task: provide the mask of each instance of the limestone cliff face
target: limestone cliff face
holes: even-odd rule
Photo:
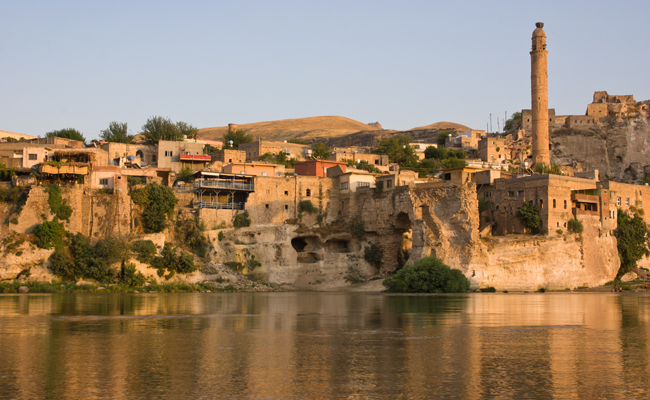
[[[620,118],[609,123],[589,130],[560,129],[551,133],[551,152],[552,162],[562,164],[568,164],[575,160],[587,160],[593,169],[598,169],[603,176],[607,175],[611,178],[625,179],[624,172],[632,165],[640,164],[642,171],[644,166],[650,166],[650,125],[646,117],[642,116],[637,118]]]
[[[371,240],[380,246],[384,255],[381,272],[389,272],[397,267],[402,247],[409,247],[404,240],[403,232],[412,232],[412,245],[409,262],[431,255],[441,258],[447,265],[461,270],[470,280],[474,288],[491,286],[501,290],[526,290],[575,288],[581,286],[597,286],[613,280],[620,266],[615,239],[609,232],[601,230],[597,223],[585,221],[585,230],[581,235],[567,234],[554,236],[542,235],[535,236],[529,235],[511,236],[482,239],[478,233],[479,219],[476,193],[474,185],[446,186],[433,184],[429,187],[399,188],[391,192],[379,195],[370,191],[361,194],[357,206],[368,231],[376,234]]]

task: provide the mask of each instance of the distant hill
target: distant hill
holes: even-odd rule
[[[435,123],[429,125],[410,129],[406,132],[410,131],[423,130],[451,130],[464,131],[471,130],[471,128],[460,124],[449,122],[442,121]]]
[[[0,130],[0,139],[2,139],[8,137],[19,140],[19,139],[24,138],[25,140],[36,139],[39,137],[29,135],[11,132]]]
[[[321,116],[319,117],[313,117],[262,122],[243,124],[237,124],[239,129],[241,129],[252,135],[256,139],[273,140],[302,139],[307,141],[319,139],[338,137],[361,131],[381,130],[379,128],[347,118],[338,116]],[[206,128],[199,129],[199,136],[207,139],[220,140],[228,130],[227,126],[220,127]]]

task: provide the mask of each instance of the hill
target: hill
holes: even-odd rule
[[[0,139],[7,138],[7,137],[19,140],[22,138],[26,140],[35,139],[39,138],[35,136],[18,133],[11,132],[0,130]]]
[[[449,122],[442,121],[428,125],[411,129],[405,132],[420,130],[454,130],[463,132],[472,129],[468,127],[460,124]]]
[[[337,116],[321,116],[319,117],[313,117],[262,122],[243,124],[238,124],[238,129],[241,129],[252,135],[255,139],[259,138],[267,140],[284,140],[297,138],[309,141],[313,140],[344,136],[355,132],[364,131],[379,130],[377,127],[368,125],[348,118]],[[217,127],[199,129],[199,136],[207,139],[220,140],[228,130],[227,126]]]

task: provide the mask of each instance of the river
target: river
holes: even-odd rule
[[[563,293],[435,295],[403,295],[310,292],[301,293],[96,294],[0,295],[0,398],[126,399],[131,398],[307,399],[332,398],[356,399],[493,398],[647,398],[650,394],[650,294]]]

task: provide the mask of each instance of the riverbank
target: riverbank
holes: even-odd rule
[[[190,284],[191,283],[147,283],[141,287],[134,287],[122,284],[101,285],[89,282],[55,282],[51,283],[30,281],[15,281],[13,282],[0,282],[0,293],[155,293],[218,292],[280,292],[290,290],[280,285],[250,281],[246,282],[226,283],[207,282]]]

